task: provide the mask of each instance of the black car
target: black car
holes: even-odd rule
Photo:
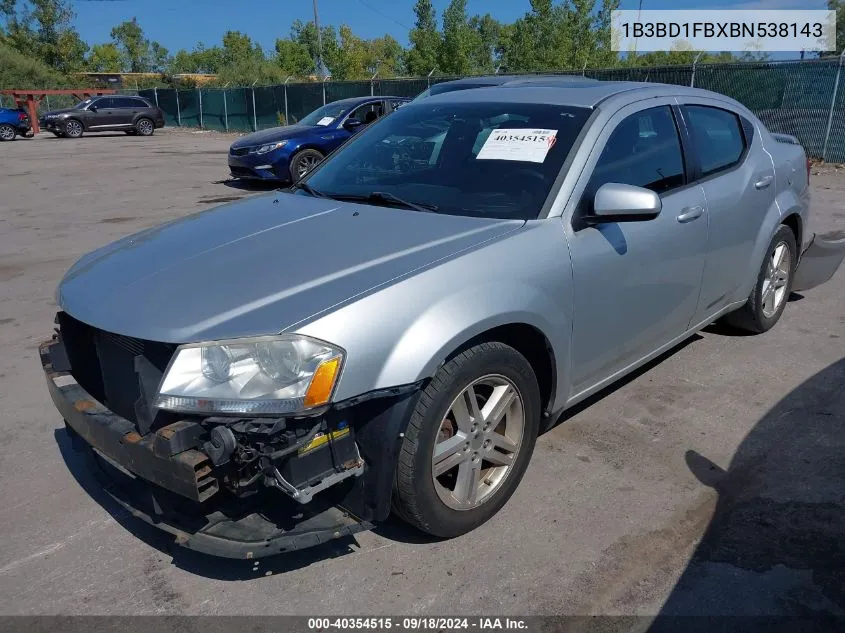
[[[163,111],[140,96],[100,96],[86,99],[72,108],[47,112],[40,119],[41,127],[59,137],[79,138],[86,132],[122,131],[132,135],[151,136],[157,128],[165,127]]]

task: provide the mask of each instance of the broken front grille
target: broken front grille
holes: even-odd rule
[[[59,327],[74,378],[86,391],[116,414],[135,423],[143,435],[153,426],[157,412],[151,404],[160,380],[177,346],[173,344],[149,341],[103,331],[88,325],[63,312],[58,315]]]

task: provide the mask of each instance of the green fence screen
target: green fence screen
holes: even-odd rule
[[[680,66],[589,69],[585,71],[553,74],[576,74],[603,80],[654,82],[699,87],[733,97],[758,115],[771,131],[794,135],[801,141],[810,156],[833,162],[845,162],[845,78],[838,59],[822,59],[790,62],[716,64]],[[378,79],[361,81],[290,83],[284,85],[221,89],[161,89],[139,91],[143,96],[156,101],[165,112],[167,124],[246,132],[295,123],[322,104],[341,99],[368,95],[414,97],[432,84],[456,78],[439,76],[430,78]]]

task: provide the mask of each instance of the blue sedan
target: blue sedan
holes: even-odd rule
[[[301,119],[297,124],[260,131],[242,137],[231,145],[228,158],[231,177],[271,181],[295,182],[311,170],[327,155],[363,128],[407,102],[406,98],[381,96],[352,98],[336,101],[323,106]]]

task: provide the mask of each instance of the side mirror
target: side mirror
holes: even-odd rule
[[[659,195],[652,191],[641,187],[618,183],[606,183],[599,188],[594,198],[592,214],[587,219],[589,224],[643,221],[654,219],[658,216],[662,208],[662,203]]]
[[[359,128],[363,125],[363,122],[358,119],[353,118],[349,118],[344,122],[343,127],[350,131],[353,131]]]
[[[98,107],[95,105],[93,104],[88,107],[88,109],[89,111],[97,113]]]

